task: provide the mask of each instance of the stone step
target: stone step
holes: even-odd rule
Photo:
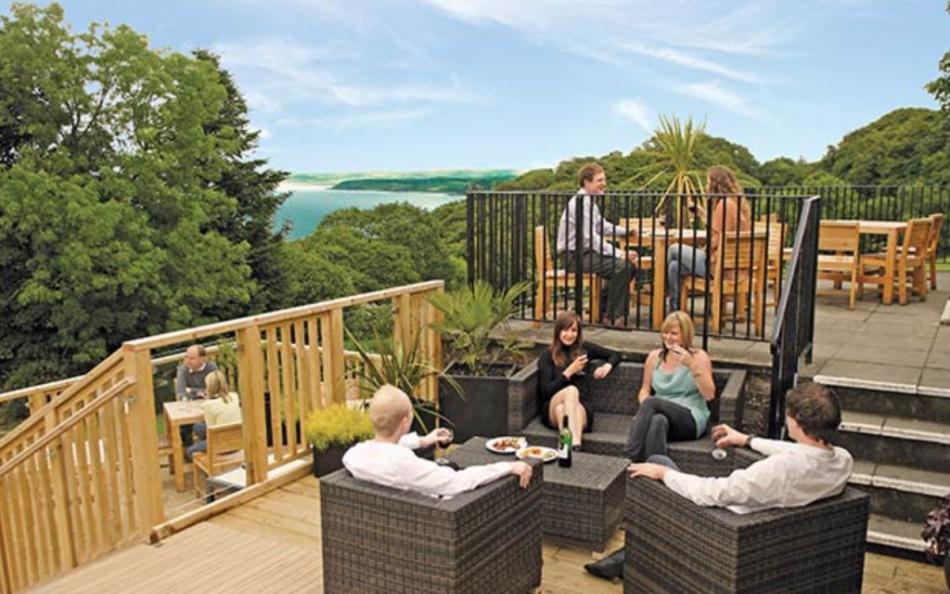
[[[818,375],[811,378],[816,382],[833,387],[839,398],[843,409],[848,411],[870,413],[888,416],[896,416],[940,422],[950,423],[950,389],[873,381]]]
[[[878,414],[848,411],[843,411],[839,435],[839,444],[861,459],[878,464],[893,465],[941,473],[950,473],[950,424],[896,416],[886,416]]]
[[[950,474],[897,465],[881,464],[859,459],[855,461],[850,483],[869,494],[871,498],[871,512],[883,516],[896,520],[914,523],[922,526],[928,512],[936,506],[941,498],[950,493]]]
[[[925,550],[925,543],[921,538],[922,524],[901,521],[872,513],[869,518],[867,543],[921,553]]]

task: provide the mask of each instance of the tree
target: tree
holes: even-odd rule
[[[950,51],[947,51],[939,62],[939,69],[943,74],[939,77],[925,86],[926,90],[931,93],[941,106],[942,111],[946,114],[950,114]],[[950,1],[948,1],[946,10],[950,14]]]
[[[85,370],[126,339],[212,321],[246,312],[257,289],[249,264],[253,250],[270,206],[251,213],[253,201],[273,195],[274,175],[264,172],[246,193],[232,189],[261,165],[243,158],[254,137],[247,129],[243,103],[224,83],[214,60],[149,49],[146,39],[126,26],[111,28],[92,24],[86,32],[74,33],[65,25],[62,7],[14,4],[8,16],[0,17],[0,259],[4,272],[0,301],[0,382],[6,386],[41,383]]]
[[[694,204],[694,197],[703,191],[703,172],[700,168],[698,157],[701,146],[706,137],[704,124],[695,125],[690,117],[683,123],[675,116],[668,118],[660,115],[660,125],[648,143],[647,151],[655,157],[655,162],[641,171],[641,176],[650,178],[642,185],[648,187],[661,178],[670,180],[657,207],[657,213],[661,212],[667,204],[669,195],[673,194],[676,200],[676,221],[683,221],[683,201],[688,205]]]

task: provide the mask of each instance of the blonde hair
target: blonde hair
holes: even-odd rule
[[[369,410],[369,418],[376,434],[385,437],[392,437],[398,429],[400,424],[406,416],[412,414],[412,406],[408,397],[401,389],[386,383],[376,391],[370,401]]]
[[[683,311],[672,311],[665,319],[661,326],[661,333],[670,331],[675,325],[680,331],[681,339],[683,348],[692,352],[692,343],[694,335],[694,325],[689,315]],[[661,353],[661,357],[665,361],[667,350],[664,343]]]
[[[230,403],[230,394],[227,379],[223,372],[219,370],[214,370],[207,375],[205,379],[206,395],[207,398],[220,398],[226,403]]]

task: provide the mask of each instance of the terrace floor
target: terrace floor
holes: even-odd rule
[[[112,554],[32,591],[38,593],[100,594],[134,592],[141,594],[177,592],[229,592],[322,593],[319,498],[317,479],[306,477],[171,537],[156,545],[138,545]],[[916,593],[937,594],[944,592],[942,570],[934,566],[868,553],[865,558],[864,593],[872,594]],[[623,584],[606,582],[588,575],[583,569],[584,564],[599,556],[582,549],[545,544],[543,550],[544,568],[541,592],[549,594],[620,594]],[[619,530],[607,550],[619,547],[623,540]]]

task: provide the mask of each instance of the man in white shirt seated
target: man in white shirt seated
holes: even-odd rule
[[[725,425],[714,427],[713,434],[717,447],[748,447],[768,457],[745,468],[733,471],[728,477],[718,478],[701,477],[680,472],[667,456],[651,456],[647,463],[630,465],[628,469],[633,477],[644,477],[662,481],[674,493],[702,506],[724,507],[740,515],[768,509],[801,507],[821,499],[840,494],[845,488],[852,470],[853,458],[847,450],[831,445],[841,420],[840,404],[831,388],[814,383],[806,383],[790,392],[786,402],[786,426],[793,443],[750,436]],[[621,577],[624,557],[622,548],[599,562],[584,565],[590,573],[608,579]]]
[[[521,488],[526,488],[531,480],[532,467],[524,462],[502,462],[456,470],[416,456],[412,450],[448,440],[451,434],[445,429],[438,429],[421,438],[415,433],[409,433],[413,417],[411,401],[404,392],[390,384],[378,389],[370,401],[369,414],[375,433],[373,440],[360,443],[349,449],[343,457],[343,464],[355,478],[398,489],[415,491],[434,496],[451,496],[493,481],[510,474],[518,475]]]

